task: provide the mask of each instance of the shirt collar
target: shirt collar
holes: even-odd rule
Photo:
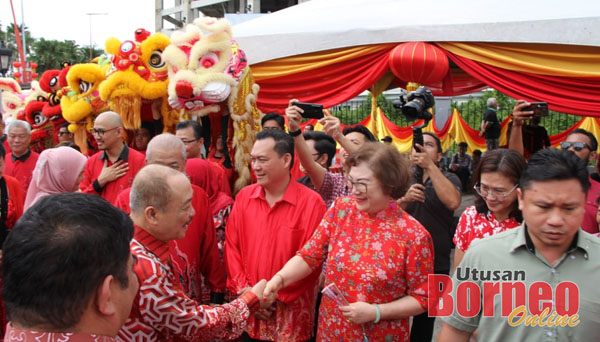
[[[69,341],[72,342],[111,342],[116,341],[116,339],[108,336],[80,333],[72,333],[64,332],[66,333],[50,332],[39,332],[27,330],[23,330],[13,327],[10,322],[7,326],[7,330],[5,336],[18,336],[21,341],[36,341],[41,340],[49,342]]]
[[[493,110],[491,111],[497,112],[497,109],[491,107],[487,107],[488,110]]]
[[[123,143],[123,148],[117,160],[121,160],[125,162],[128,162],[129,149],[125,143]],[[108,158],[106,151],[103,151],[102,155],[100,156],[100,160],[104,160]]]
[[[518,232],[514,242],[511,247],[511,252],[513,252],[520,247],[525,247],[531,254],[535,254],[535,247],[532,240],[525,223],[515,229],[523,230],[522,232]],[[574,251],[579,248],[587,255],[587,251],[581,238],[579,230],[575,235],[566,253],[570,253]]]
[[[14,153],[11,153],[11,158],[13,162],[18,161],[24,162],[28,159],[31,154],[31,150],[29,148],[26,153],[18,157],[15,156]]]
[[[296,193],[300,190],[298,190],[300,186],[305,186],[295,181],[290,178],[290,180],[282,198],[279,202],[284,201],[289,203],[293,205],[297,205],[297,198]],[[252,191],[249,197],[254,199],[258,198],[266,201],[264,189],[262,186],[256,186]]]
[[[141,244],[147,249],[151,252],[158,257],[161,262],[168,265],[170,261],[169,245],[168,243],[157,239],[145,230],[139,226],[135,225],[134,237],[133,238]]]

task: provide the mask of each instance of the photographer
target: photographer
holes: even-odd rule
[[[301,164],[315,189],[322,197],[328,208],[332,204],[335,199],[349,194],[345,179],[342,174],[330,172],[326,166],[333,157],[325,154],[317,155],[321,153],[316,148],[317,141],[312,142],[306,140],[301,133],[300,128],[303,110],[294,104],[299,101],[293,98],[286,109],[286,114],[288,121],[290,134],[294,139],[296,154]],[[323,125],[323,130],[340,144],[344,150],[340,155],[343,156],[356,151],[368,141],[376,141],[371,132],[363,126],[351,127],[346,127],[343,134],[342,132],[339,119],[331,115],[327,115],[318,121]]]

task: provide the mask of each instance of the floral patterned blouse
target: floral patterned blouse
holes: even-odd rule
[[[406,296],[413,296],[425,310],[427,306],[427,275],[433,272],[433,244],[429,234],[420,223],[402,210],[395,202],[391,202],[389,207],[372,216],[356,209],[356,200],[351,197],[341,197],[336,200],[333,207],[328,210],[316,232],[307,243],[298,253],[313,269],[317,269],[327,257],[325,272],[325,284],[335,283],[350,304],[358,301],[381,304],[388,303]],[[317,341],[364,341],[362,326],[346,322],[334,301],[324,296],[320,305]],[[394,320],[382,320],[378,323],[363,323],[365,333],[369,341],[409,341],[409,318]]]
[[[457,248],[462,251],[466,251],[471,243],[475,240],[491,236],[509,229],[517,227],[521,224],[518,221],[510,217],[501,221],[497,220],[492,212],[488,211],[488,214],[478,213],[474,205],[465,209],[459,220],[453,240]]]

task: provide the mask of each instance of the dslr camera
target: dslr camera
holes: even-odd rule
[[[410,120],[424,119],[426,121],[432,120],[432,114],[427,110],[435,105],[435,100],[431,91],[426,86],[420,86],[418,89],[409,93],[405,96],[401,93],[399,100],[394,101],[393,104],[394,108],[401,109],[403,114]]]

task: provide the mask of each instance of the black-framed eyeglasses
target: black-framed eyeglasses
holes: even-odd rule
[[[104,136],[105,133],[116,129],[120,127],[114,127],[110,129],[98,129],[94,128],[90,131],[93,135],[97,135],[101,137]]]
[[[591,150],[590,146],[587,143],[583,142],[568,142],[564,141],[566,142],[561,142],[560,145],[562,149],[566,150],[572,147],[573,147],[574,150],[578,152],[582,151],[585,148],[587,148]]]
[[[67,131],[68,132],[60,131],[58,132],[58,136],[64,136],[62,135],[73,134],[71,133]]]
[[[358,192],[362,193],[366,193],[368,190],[368,186],[366,183],[360,182],[355,182],[348,177],[343,177],[345,178],[348,189],[350,190],[353,188],[357,190]]]
[[[515,184],[510,190],[506,191],[499,191],[492,189],[489,188],[485,186],[481,186],[480,184],[476,184],[473,188],[482,198],[492,197],[497,198],[501,198],[503,199],[509,196],[518,186],[518,184]]]
[[[200,139],[185,140],[181,139],[182,143],[186,144],[186,145],[196,141]]]

